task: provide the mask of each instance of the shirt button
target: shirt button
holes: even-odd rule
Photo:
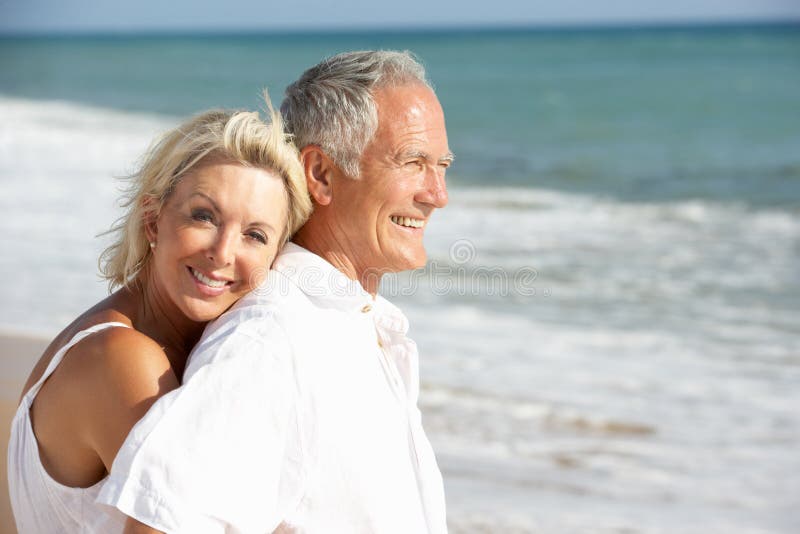
[[[378,338],[377,343],[380,348],[383,348],[383,344],[381,340],[379,339]]]
[[[363,313],[368,313],[370,310],[371,312],[372,306],[369,304],[364,305],[361,310],[362,312]]]

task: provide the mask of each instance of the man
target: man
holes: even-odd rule
[[[265,283],[207,328],[187,367],[182,387],[158,401],[129,436],[98,499],[131,515],[126,532],[167,532],[446,533],[443,486],[433,452],[422,428],[416,403],[419,389],[416,346],[406,337],[407,321],[400,311],[376,294],[382,274],[424,266],[423,231],[435,209],[447,205],[445,173],[453,158],[448,146],[442,109],[420,66],[408,53],[384,52],[341,53],[312,68],[288,88],[282,111],[299,147],[315,212],[278,258]]]

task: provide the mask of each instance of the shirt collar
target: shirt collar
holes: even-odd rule
[[[408,329],[408,320],[398,308],[379,295],[375,298],[363,288],[359,282],[349,278],[322,257],[290,241],[284,247],[274,262],[272,269],[285,277],[306,295],[320,306],[350,312],[373,313],[376,324],[383,328],[404,335]]]

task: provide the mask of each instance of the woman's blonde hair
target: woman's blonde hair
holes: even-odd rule
[[[213,110],[202,113],[163,135],[148,151],[139,170],[129,177],[129,185],[121,200],[126,213],[115,222],[107,233],[115,234],[117,240],[101,254],[99,262],[101,275],[108,280],[110,289],[127,285],[135,279],[149,263],[151,252],[145,232],[145,222],[156,220],[163,206],[180,180],[201,163],[211,158],[274,171],[283,179],[288,201],[288,220],[282,236],[281,245],[288,241],[310,215],[312,206],[307,190],[305,176],[297,150],[284,130],[281,115],[273,109],[266,91],[264,96],[271,119],[270,123],[264,123],[256,112]]]

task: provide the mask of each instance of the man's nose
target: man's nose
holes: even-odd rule
[[[427,170],[425,178],[424,190],[418,195],[417,200],[424,203],[432,205],[437,208],[442,208],[446,206],[448,202],[448,196],[445,175],[445,169],[440,167],[434,167]]]

